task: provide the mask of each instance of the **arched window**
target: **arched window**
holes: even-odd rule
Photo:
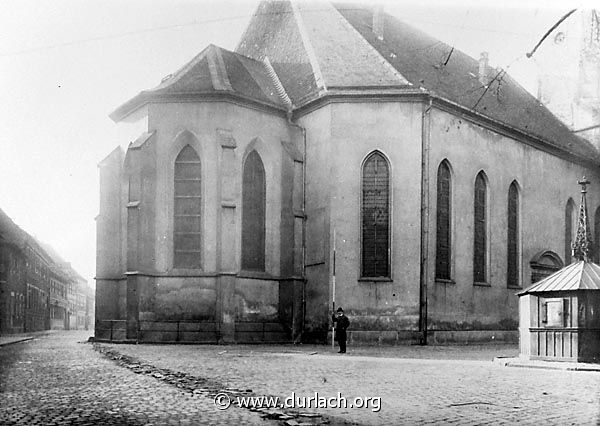
[[[440,279],[451,280],[451,174],[448,162],[444,161],[439,165],[437,177],[437,192],[436,215],[436,264],[435,275],[436,279]]]
[[[390,276],[389,259],[389,230],[390,216],[389,197],[389,167],[387,161],[381,153],[375,151],[364,162],[362,173],[362,269],[361,273],[362,277],[376,278]]]
[[[518,185],[516,181],[513,181],[509,187],[508,196],[507,221],[507,287],[520,287],[519,249],[519,244],[520,240],[519,229],[519,196]]]
[[[196,152],[190,145],[186,145],[180,152],[175,161],[174,174],[174,268],[201,268],[201,165],[200,160]]]
[[[242,269],[248,270],[261,271],[265,271],[265,227],[266,193],[265,172],[263,164],[259,155],[256,151],[252,151],[247,157],[244,163],[243,170],[242,205],[242,256],[241,261]]]
[[[574,218],[576,217],[575,210],[575,204],[571,197],[566,203],[565,214],[565,264],[568,265],[572,262],[572,251],[573,233],[575,229],[574,222]]]
[[[488,238],[487,225],[487,184],[484,172],[479,172],[475,180],[474,191],[474,242],[473,265],[473,275],[475,283],[486,283],[487,279],[487,242]]]
[[[598,207],[595,213],[594,220],[594,258],[595,263],[600,263],[600,207]]]

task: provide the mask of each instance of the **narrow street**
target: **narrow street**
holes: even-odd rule
[[[253,425],[346,424],[533,424],[600,424],[600,373],[502,367],[490,361],[494,355],[514,355],[515,348],[506,346],[350,348],[345,356],[336,355],[329,346],[280,346],[116,345],[86,343],[89,332],[52,332],[29,341],[0,347],[0,424],[249,424]],[[338,394],[350,401],[372,399],[360,408],[324,406],[269,407],[260,410],[236,407],[240,396],[278,396],[280,401],[291,401],[290,396],[335,398]],[[233,402],[227,409],[217,409],[214,397],[218,394],[224,395]],[[375,407],[373,398],[380,398],[380,405]]]

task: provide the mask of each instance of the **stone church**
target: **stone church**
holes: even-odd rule
[[[600,204],[600,152],[595,145],[572,131],[506,73],[490,67],[485,53],[477,60],[380,10],[356,5],[309,4],[278,0],[261,2],[234,52],[210,44],[181,69],[118,107],[110,116],[116,122],[138,127],[140,135],[124,152],[118,147],[100,163],[100,212],[97,218],[96,339],[175,342],[325,342],[330,334],[332,305],[342,306],[350,320],[349,343],[422,343],[517,339],[517,291],[571,262],[571,243],[576,227],[577,182],[584,174],[593,184],[587,203],[594,213]]]

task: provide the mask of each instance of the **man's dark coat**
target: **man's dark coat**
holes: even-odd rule
[[[344,315],[337,317],[335,315],[332,315],[332,320],[336,323],[335,333],[335,337],[337,341],[346,341],[347,339],[346,330],[349,326],[349,319]]]

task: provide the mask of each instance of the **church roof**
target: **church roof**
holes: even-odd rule
[[[518,293],[520,295],[535,293],[563,291],[586,290],[600,290],[600,266],[594,263],[581,260],[569,265]]]
[[[211,44],[194,58],[175,73],[165,77],[157,87],[143,91],[116,109],[110,116],[114,121],[119,121],[148,102],[157,101],[180,100],[188,98],[227,95],[256,102],[286,111],[285,101],[280,97],[274,79],[269,73],[268,64],[246,57]]]
[[[479,76],[479,61],[392,16],[382,13],[383,30],[380,37],[373,32],[373,7],[354,4],[307,3],[285,0],[262,0],[254,14],[234,53],[213,45],[209,46],[176,73],[167,77],[155,88],[143,91],[113,112],[110,117],[117,122],[149,102],[178,101],[211,97],[232,97],[285,111],[299,108],[329,94],[419,94],[431,96],[445,106],[485,120],[507,132],[523,137],[537,146],[542,145],[552,152],[562,152],[586,161],[600,161],[600,154],[588,141],[576,135],[533,96],[502,70],[490,69],[487,75],[488,83],[483,85]]]
[[[373,31],[373,7],[354,4],[296,3],[285,0],[271,0],[261,2],[235,52],[261,60],[267,56],[296,108],[341,88],[371,90],[419,91],[428,93],[470,113],[475,113],[555,148],[588,160],[600,160],[599,154],[589,142],[577,136],[533,96],[502,70],[490,69],[487,87],[479,81],[479,61],[390,15],[383,14],[383,35],[379,38]]]

